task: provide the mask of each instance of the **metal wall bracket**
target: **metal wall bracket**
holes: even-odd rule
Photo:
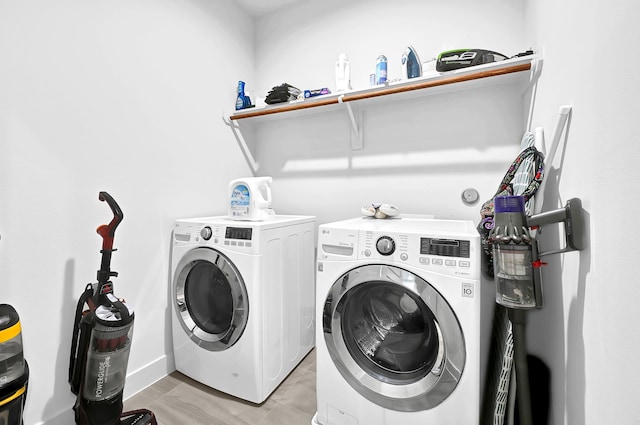
[[[585,249],[587,245],[584,213],[581,200],[578,198],[573,198],[568,200],[565,207],[558,209],[533,215],[527,218],[527,226],[532,227],[538,227],[544,225],[556,223],[563,223],[565,232],[565,247],[538,254],[539,256],[562,253]]]

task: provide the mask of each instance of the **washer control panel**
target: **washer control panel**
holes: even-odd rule
[[[476,275],[475,269],[479,263],[474,256],[479,254],[479,247],[472,247],[473,238],[430,236],[410,233],[385,233],[363,230],[360,234],[357,250],[358,257],[372,261],[381,261],[413,265],[447,274],[464,275]]]
[[[424,238],[420,238],[420,255],[434,255],[450,257],[457,257],[470,258],[470,241],[468,240],[431,238],[426,237]]]
[[[394,264],[400,267],[406,265],[443,274],[476,278],[481,277],[480,238],[475,225],[472,221],[458,220],[445,220],[412,218],[398,219],[382,219],[358,218],[320,225],[318,235],[318,261],[358,261],[364,263],[375,263]]]

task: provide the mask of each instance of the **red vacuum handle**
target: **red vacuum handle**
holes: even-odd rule
[[[123,219],[123,213],[116,201],[107,192],[101,191],[99,194],[99,201],[106,201],[113,212],[114,216],[110,223],[101,225],[97,229],[97,233],[101,235],[103,239],[102,250],[112,250],[115,233],[117,227]]]

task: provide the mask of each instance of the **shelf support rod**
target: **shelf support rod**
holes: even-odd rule
[[[235,124],[229,119],[228,120],[223,112],[222,119],[225,124],[230,127],[232,131],[250,169],[253,177],[257,172],[258,164],[255,160],[243,137],[239,126]]]
[[[547,172],[551,169],[557,149],[560,143],[562,134],[565,133],[565,143],[568,136],[568,123],[572,110],[572,105],[561,105],[559,109],[558,116],[552,139],[551,146],[545,157],[544,162],[545,172]],[[541,212],[545,186],[548,180],[548,179],[544,178],[537,192],[538,193],[535,198],[534,214]]]
[[[338,103],[345,105],[347,109],[351,123],[351,150],[358,150],[363,149],[363,142],[362,129],[358,127],[358,122],[362,122],[362,113],[356,109],[356,113],[358,114],[358,120],[356,120],[353,109],[350,103],[343,101],[345,95],[340,95],[338,98]]]

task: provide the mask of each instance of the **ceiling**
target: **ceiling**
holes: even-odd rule
[[[287,6],[307,0],[234,0],[245,10],[252,16],[257,17],[273,12],[286,6]]]

